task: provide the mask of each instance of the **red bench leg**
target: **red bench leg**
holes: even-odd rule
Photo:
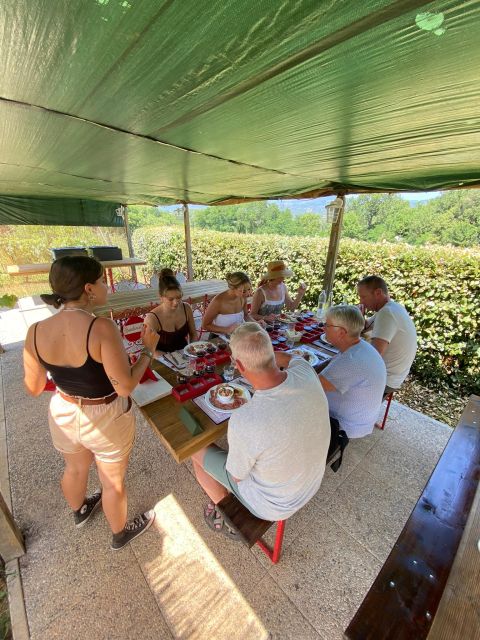
[[[389,393],[386,398],[387,399],[387,403],[385,412],[383,420],[380,426],[377,427],[381,430],[385,430],[384,429],[388,415],[390,406],[393,396],[393,392]]]
[[[256,543],[265,554],[269,557],[273,564],[275,564],[279,561],[281,554],[283,540],[285,525],[285,521],[277,521],[276,534],[273,550],[268,547],[264,542],[263,539],[259,539]]]

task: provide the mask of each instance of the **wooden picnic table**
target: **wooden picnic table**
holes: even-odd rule
[[[121,292],[112,293],[108,295],[107,302],[104,306],[98,307],[94,310],[96,316],[106,316],[118,314],[126,309],[147,309],[154,303],[159,302],[159,294],[156,288],[149,287],[145,289],[137,289]],[[210,299],[227,288],[225,281],[221,280],[212,279],[189,282],[182,284],[183,300],[190,300],[194,303],[203,301],[206,294]]]
[[[49,273],[52,263],[40,263],[36,264],[14,265],[7,266],[7,273],[11,276],[25,276]],[[118,267],[135,266],[139,266],[147,264],[147,261],[137,258],[124,258],[126,259],[119,260],[101,261],[101,264],[107,269],[112,269]]]
[[[7,266],[7,273],[11,276],[26,276],[50,273],[51,263],[38,263],[36,264],[14,265]],[[116,290],[115,289],[112,272],[112,268],[129,267],[134,267],[147,264],[147,261],[137,258],[123,258],[125,259],[118,260],[100,261],[106,271],[112,292]]]
[[[217,425],[191,400],[180,402],[175,399],[173,395],[169,395],[161,399],[139,408],[155,434],[178,463],[182,462],[201,449],[213,443],[225,434],[227,429],[229,416],[226,416],[224,421]],[[183,405],[199,422],[203,430],[201,434],[192,436],[180,419],[179,412]],[[154,361],[151,368],[156,371],[168,382],[173,386],[177,385],[176,373],[158,361]],[[216,366],[216,372],[221,375],[225,365]],[[307,346],[321,353],[323,350],[312,345]]]

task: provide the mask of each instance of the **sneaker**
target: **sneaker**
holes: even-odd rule
[[[89,497],[86,498],[84,503],[80,509],[74,512],[75,527],[80,528],[86,524],[86,523],[94,513],[101,505],[102,494],[101,490],[97,491]]]
[[[155,518],[155,511],[150,510],[136,517],[132,521],[127,522],[123,530],[118,533],[112,535],[111,550],[119,550],[146,531],[152,524]]]

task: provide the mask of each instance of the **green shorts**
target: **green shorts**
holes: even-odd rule
[[[219,448],[208,446],[203,461],[203,467],[206,472],[226,488],[230,492],[254,515],[259,518],[261,518],[249,505],[242,497],[239,492],[237,483],[226,468],[226,464],[228,452]]]

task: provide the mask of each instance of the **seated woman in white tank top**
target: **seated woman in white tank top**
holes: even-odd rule
[[[202,322],[202,329],[215,333],[230,334],[241,324],[245,321],[252,321],[247,308],[247,300],[251,292],[251,284],[247,275],[242,272],[235,272],[226,275],[228,289],[214,297],[208,306]]]
[[[272,321],[282,312],[284,307],[290,311],[296,309],[303,297],[306,290],[306,285],[301,282],[294,300],[292,300],[289,295],[284,280],[294,274],[287,268],[283,260],[268,262],[267,272],[262,276],[262,280],[252,299],[251,315],[254,320],[261,320]]]

